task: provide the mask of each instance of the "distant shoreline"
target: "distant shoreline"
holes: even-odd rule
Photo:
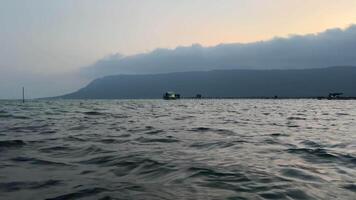
[[[171,92],[182,95],[180,97],[186,99],[201,97],[204,99],[275,99],[307,99],[328,99],[328,98],[345,100],[356,99],[356,91],[354,87],[356,84],[356,67],[328,67],[330,68],[299,70],[222,70],[163,74],[147,75],[118,75],[105,77],[94,80],[86,86],[72,93],[53,98],[74,99],[151,99],[162,98],[166,92]]]
[[[356,97],[341,97],[337,98],[321,97],[273,97],[203,97],[199,98],[193,97],[180,97],[182,98],[176,100],[240,100],[238,99],[245,100],[251,99],[256,100],[300,100],[304,99],[317,100],[356,100]],[[57,98],[49,97],[51,98],[46,98],[28,99],[26,99],[30,101],[33,100],[165,100],[161,98],[71,98]],[[22,99],[0,99],[0,101],[22,101]]]
[[[200,98],[192,97],[183,97],[180,99],[274,99],[276,100],[281,99],[279,100],[288,99],[307,99],[324,100],[356,100],[356,97],[341,97],[337,98],[321,97],[204,97]]]

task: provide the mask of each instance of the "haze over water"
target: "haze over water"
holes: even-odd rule
[[[351,199],[355,199],[356,193],[356,109],[356,101],[280,100],[182,100],[174,101],[152,100],[120,100],[59,101],[30,101],[24,104],[17,101],[0,101],[0,199]]]

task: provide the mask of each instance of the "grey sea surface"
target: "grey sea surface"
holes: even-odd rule
[[[24,104],[18,101],[0,101],[0,200],[43,199],[61,200],[70,199],[231,199],[335,199],[356,200],[356,101],[300,100],[247,100],[180,100],[174,101],[152,100],[79,100],[29,101]]]

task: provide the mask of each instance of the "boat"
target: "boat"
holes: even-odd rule
[[[339,97],[344,94],[342,93],[336,92],[338,93],[329,93],[328,98],[326,99],[331,100],[340,99],[343,97]]]
[[[176,94],[175,92],[167,92],[163,95],[163,99],[166,100],[175,100],[180,99],[180,94]]]

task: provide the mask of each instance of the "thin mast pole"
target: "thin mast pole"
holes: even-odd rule
[[[22,89],[22,102],[25,103],[25,90],[23,86]]]

